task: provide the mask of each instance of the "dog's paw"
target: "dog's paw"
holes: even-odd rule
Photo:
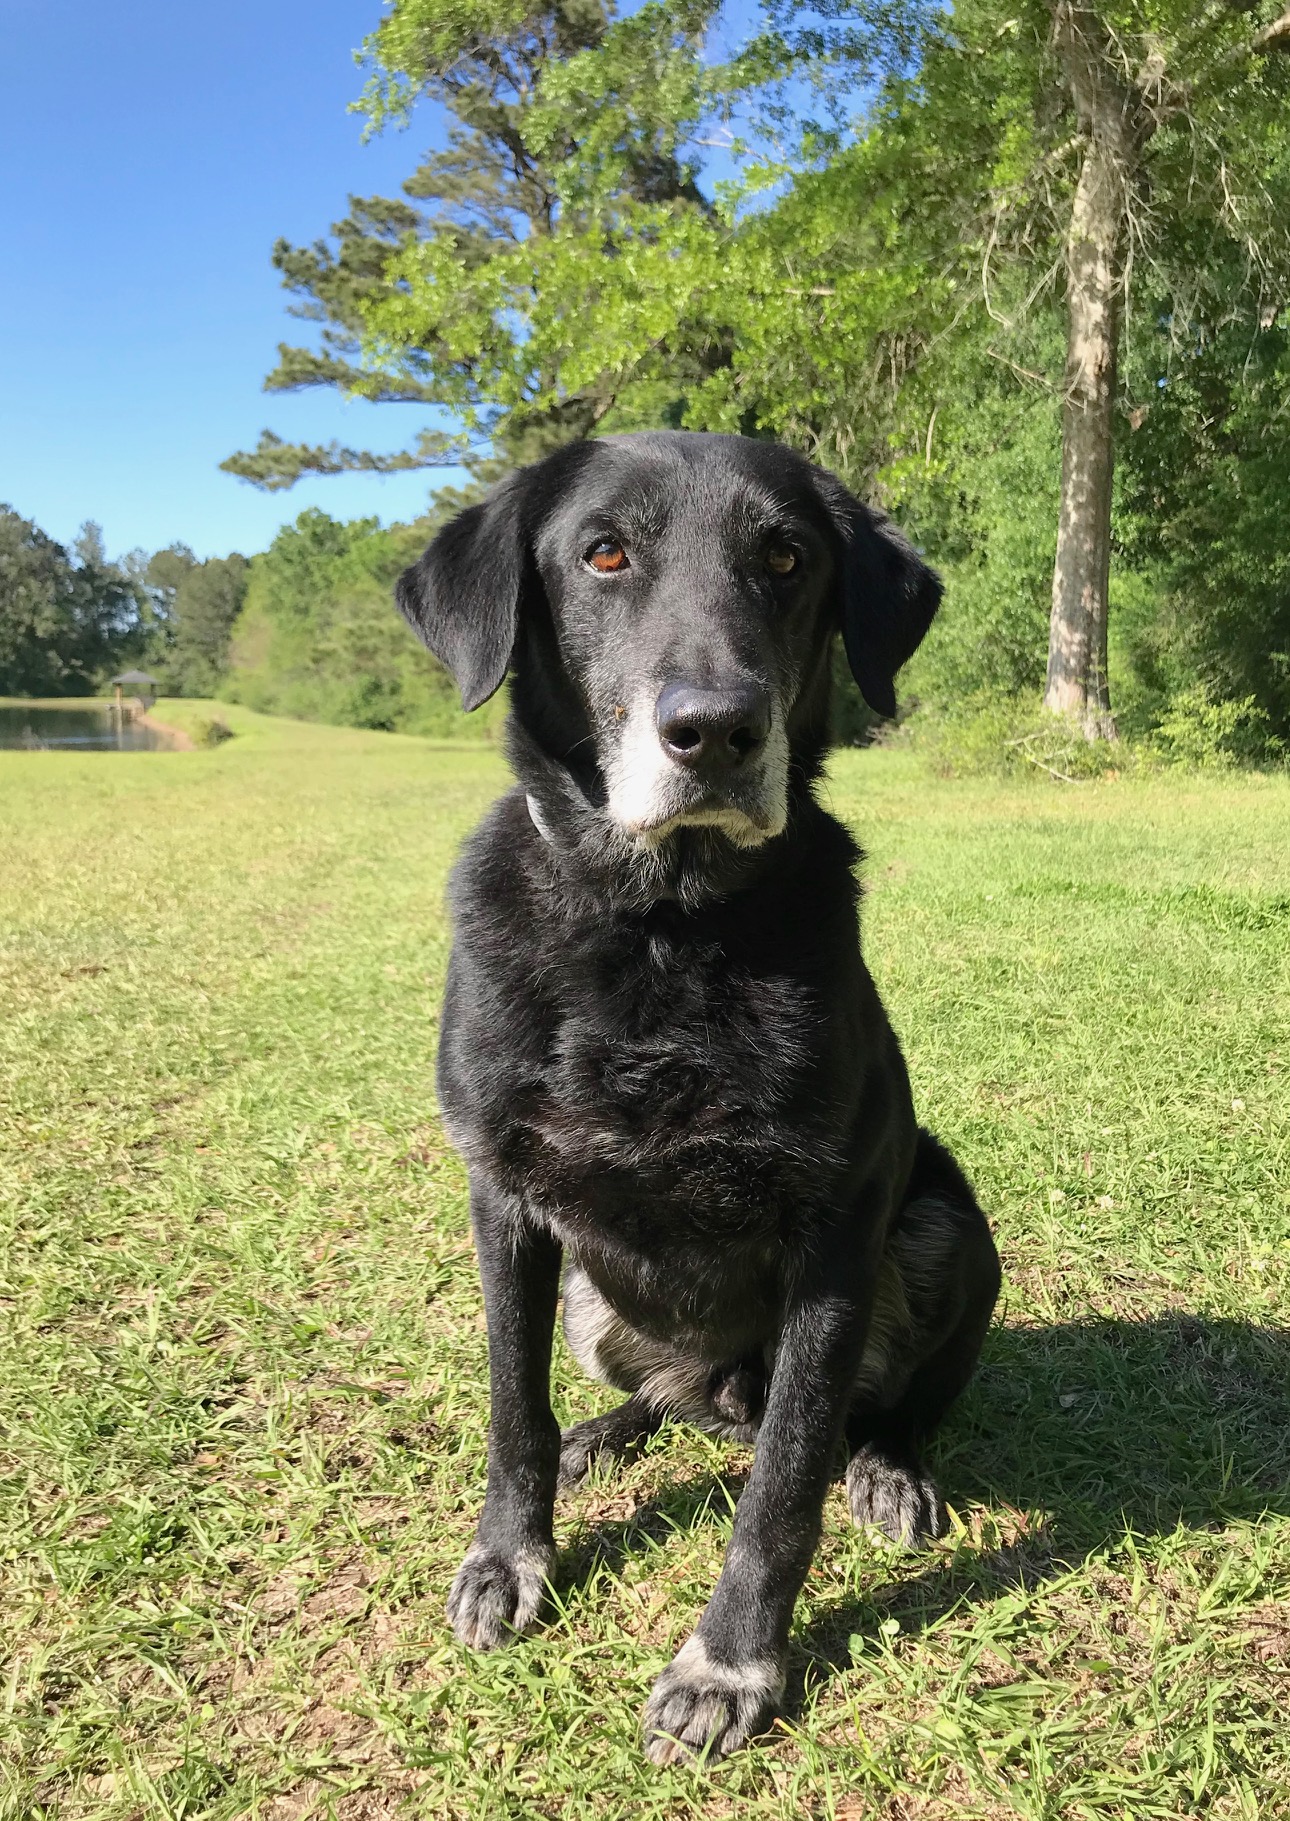
[[[562,1431],[557,1485],[560,1490],[570,1490],[584,1481],[593,1462],[611,1462],[633,1455],[658,1424],[658,1418],[632,1400],[617,1408]]]
[[[949,1525],[944,1504],[936,1484],[916,1460],[901,1461],[873,1447],[860,1448],[850,1459],[846,1476],[848,1496],[853,1517],[858,1526],[873,1525],[883,1531],[892,1542],[912,1550],[944,1534]]]
[[[455,1635],[461,1643],[476,1649],[492,1649],[526,1628],[538,1614],[555,1560],[555,1549],[532,1544],[510,1556],[476,1541],[468,1551],[454,1581],[446,1607]]]
[[[622,1451],[614,1446],[604,1417],[596,1417],[562,1431],[557,1484],[560,1491],[572,1490],[584,1481],[593,1462],[599,1459],[619,1457]]]
[[[785,1682],[781,1665],[772,1658],[725,1664],[712,1659],[701,1637],[692,1635],[654,1685],[644,1713],[645,1748],[648,1756],[658,1766],[705,1755],[709,1762],[731,1753],[767,1727],[778,1710]]]

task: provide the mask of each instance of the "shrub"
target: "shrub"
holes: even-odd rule
[[[233,731],[221,717],[211,717],[198,719],[191,724],[191,737],[195,745],[201,747],[215,747],[233,738]]]
[[[1088,741],[1076,723],[1046,710],[1036,697],[983,690],[967,694],[952,703],[934,702],[918,706],[889,740],[906,745],[924,757],[938,776],[953,777],[1039,772],[1059,782],[1077,783],[1101,776],[1116,775],[1141,764],[1141,754],[1124,742]]]
[[[1285,747],[1273,736],[1268,715],[1251,694],[1239,699],[1217,699],[1206,684],[1199,683],[1177,692],[1149,738],[1149,746],[1165,763],[1197,769],[1228,769],[1242,763],[1250,764],[1282,756]]]

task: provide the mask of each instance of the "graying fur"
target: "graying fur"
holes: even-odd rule
[[[878,1409],[892,1408],[900,1399],[915,1368],[934,1348],[940,1334],[940,1309],[956,1241],[955,1212],[951,1204],[929,1197],[903,1209],[879,1266],[879,1276],[865,1347],[855,1378],[854,1398]],[[680,1351],[634,1330],[613,1308],[582,1269],[570,1261],[564,1279],[564,1331],[571,1351],[588,1375],[634,1396],[656,1411],[680,1417],[716,1436],[751,1441],[758,1423],[731,1424],[714,1409],[711,1394],[714,1374],[724,1362]]]

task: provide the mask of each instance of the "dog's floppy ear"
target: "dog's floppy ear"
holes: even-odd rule
[[[866,702],[876,713],[889,718],[896,714],[895,676],[921,643],[936,613],[943,589],[939,577],[918,555],[902,532],[884,514],[865,507],[837,483],[829,503],[845,545],[841,576],[841,627],[849,666]]]
[[[419,636],[451,674],[460,691],[463,708],[468,712],[485,703],[503,683],[516,640],[522,595],[529,580],[530,558],[522,511],[523,475],[516,473],[498,485],[483,503],[466,508],[438,533],[419,560],[401,575],[394,590],[397,604]]]

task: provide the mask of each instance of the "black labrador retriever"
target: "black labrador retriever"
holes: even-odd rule
[[[768,1723],[782,1694],[788,1631],[843,1438],[852,1513],[909,1545],[939,1533],[945,1513],[918,1447],[972,1374],[1000,1285],[996,1248],[969,1184],[946,1149],[916,1123],[902,1054],[859,950],[855,844],[812,795],[828,744],[832,640],[839,629],[860,690],[878,714],[894,713],[894,677],[932,621],[941,586],[893,526],[804,459],[776,445],[730,436],[657,432],[574,444],[513,475],[447,526],[397,585],[400,607],[476,708],[513,672],[508,749],[520,783],[495,805],[466,847],[452,885],[455,938],[443,1014],[438,1087],[449,1132],[467,1160],[488,1327],[492,1410],[484,1511],[448,1602],[457,1637],[490,1648],[535,1619],[553,1563],[553,1497],[598,1455],[622,1454],[673,1415],[758,1445],[718,1584],[694,1632],[656,1683],[644,1716],[650,1757],[728,1753]],[[549,1399],[549,1361],[563,1265],[565,1334],[583,1367],[627,1394],[622,1406],[561,1435]]]

